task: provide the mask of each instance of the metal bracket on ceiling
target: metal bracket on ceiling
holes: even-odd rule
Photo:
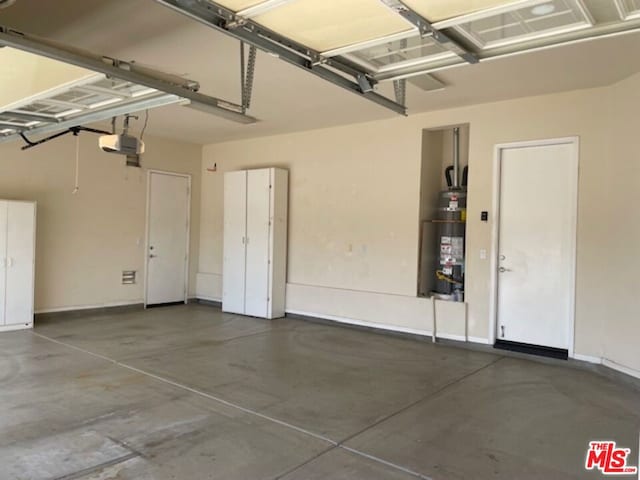
[[[380,0],[387,6],[417,28],[421,36],[429,36],[441,46],[454,53],[467,62],[473,64],[480,62],[478,57],[453,39],[441,31],[434,28],[430,21],[425,18],[406,5],[402,0]]]
[[[247,21],[248,20],[243,17],[237,16],[232,16],[234,17],[230,20],[226,22],[226,26],[228,29],[232,29],[239,28],[245,25],[246,25]]]
[[[106,131],[80,126],[74,126],[76,127],[71,127],[66,130],[44,138],[35,142],[28,139],[23,131],[18,134],[24,140],[26,144],[20,149],[23,151],[40,145],[70,133],[77,137],[80,132],[86,132],[98,134],[103,135],[108,135],[111,133]]]
[[[248,18],[244,18],[242,22],[238,22],[237,14],[221,5],[209,0],[154,0],[157,2],[214,29],[254,46],[295,66],[311,73],[327,81],[402,115],[406,115],[406,107],[368,88],[362,88],[359,81],[361,77],[365,77],[369,85],[373,86],[375,82],[368,73],[351,64],[335,58],[324,58],[317,52],[259,25]]]
[[[89,52],[57,43],[8,28],[0,25],[0,46],[7,46],[104,74],[109,77],[116,78],[163,92],[185,99],[186,106],[234,121],[242,124],[256,123],[256,119],[244,114],[242,106],[198,92],[199,87],[198,83],[151,69],[137,64],[94,54]]]
[[[396,101],[401,104],[406,104],[406,87],[407,79],[400,79],[398,80],[394,80],[393,83],[394,90]]]

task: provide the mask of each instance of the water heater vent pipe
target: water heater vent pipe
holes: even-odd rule
[[[452,189],[460,189],[460,177],[459,173],[460,167],[460,127],[454,127],[453,132],[453,176]]]

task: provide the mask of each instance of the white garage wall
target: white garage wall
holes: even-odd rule
[[[603,161],[606,165],[606,171],[600,179],[601,185],[599,200],[602,204],[597,234],[597,242],[601,247],[595,249],[599,258],[594,259],[601,267],[592,280],[598,291],[597,302],[603,323],[602,331],[604,363],[612,362],[614,367],[622,365],[640,370],[640,298],[639,292],[640,258],[640,215],[637,210],[640,203],[640,97],[640,73],[617,84],[610,91],[610,109],[608,117],[612,134]],[[630,348],[620,348],[627,344]]]
[[[624,167],[627,175],[610,171],[612,121],[621,105],[609,105],[609,96],[629,95],[640,86],[640,76],[610,87],[466,107],[356,125],[205,146],[203,156],[200,274],[197,292],[212,299],[219,296],[222,255],[222,171],[265,166],[290,168],[290,213],[288,286],[288,310],[377,322],[401,329],[430,330],[430,320],[416,294],[418,242],[419,191],[422,129],[470,122],[470,175],[467,272],[468,334],[473,341],[488,338],[490,262],[479,258],[479,249],[491,249],[494,145],[498,143],[578,135],[581,141],[578,244],[576,353],[596,358],[609,357],[640,373],[640,354],[623,334],[618,344],[603,340],[613,327],[624,333],[633,330],[640,312],[631,292],[628,299],[619,292],[630,289],[637,268],[621,276],[608,259],[612,249],[617,247],[621,237],[636,238],[640,229],[637,219],[619,223],[614,240],[601,221],[622,201],[612,197],[610,188],[634,191],[626,196],[637,195],[638,178],[637,165]],[[619,156],[631,162],[633,142],[624,140],[618,145]],[[625,106],[626,120],[631,130],[638,107]],[[384,297],[403,307],[380,314]],[[490,210],[490,223],[479,222],[481,210]],[[216,173],[205,170],[216,163],[219,169]]]
[[[143,302],[143,288],[144,248],[147,175],[145,169],[125,168],[124,157],[103,153],[97,148],[97,135],[81,134],[80,191],[72,196],[75,172],[75,138],[68,136],[23,152],[18,142],[0,145],[0,198],[34,200],[38,201],[36,263],[36,311],[64,310],[84,307],[112,305]],[[147,153],[141,159],[145,167],[193,174],[192,184],[191,293],[195,292],[195,279],[198,262],[200,203],[199,199],[201,154],[200,146],[157,139],[146,136]],[[137,270],[139,276],[137,285],[121,285],[121,270]]]

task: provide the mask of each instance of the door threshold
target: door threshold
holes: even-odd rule
[[[183,301],[177,301],[175,302],[169,302],[152,304],[148,304],[147,303],[146,308],[155,308],[173,306],[179,305],[183,305],[186,303]]]
[[[545,346],[535,345],[517,342],[502,340],[496,340],[493,348],[535,355],[558,359],[568,360],[568,350]]]

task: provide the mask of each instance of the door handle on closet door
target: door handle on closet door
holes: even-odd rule
[[[13,267],[14,261],[12,257],[9,257],[7,263],[7,265],[9,268]]]

